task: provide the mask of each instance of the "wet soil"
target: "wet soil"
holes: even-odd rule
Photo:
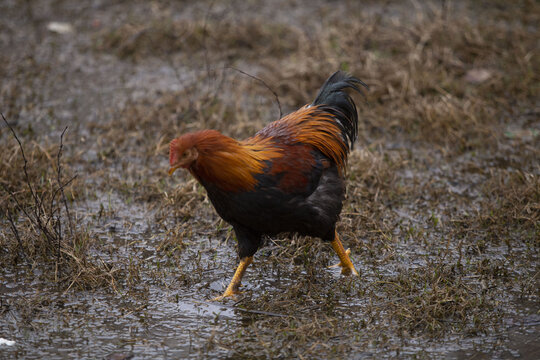
[[[55,157],[64,127],[62,163],[66,176],[78,176],[66,187],[76,236],[65,231],[58,248],[45,246],[12,199],[27,192],[19,148],[6,124],[0,128],[2,204],[0,222],[0,337],[15,344],[0,343],[0,358],[235,358],[356,358],[540,358],[540,261],[540,130],[538,94],[538,3],[524,0],[510,6],[502,1],[385,2],[321,1],[200,1],[59,1],[3,1],[0,5],[0,110],[19,136],[29,158],[30,178],[35,187],[55,186]],[[311,101],[325,78],[339,68],[351,72],[371,86],[365,98],[358,98],[360,138],[349,159],[347,198],[338,228],[345,246],[350,247],[359,278],[346,277],[327,267],[338,260],[329,246],[318,240],[289,234],[266,240],[243,280],[243,295],[223,303],[208,301],[223,291],[237,264],[235,237],[228,225],[218,218],[201,187],[185,172],[168,178],[167,142],[184,132],[211,127],[236,138],[245,138],[273,120]],[[8,218],[15,212],[21,241],[15,236]],[[234,69],[262,78],[264,84]],[[279,106],[269,88],[279,96]]]

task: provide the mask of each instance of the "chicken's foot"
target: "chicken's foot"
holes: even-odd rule
[[[350,275],[351,273],[356,276],[360,276],[359,275],[351,261],[349,257],[350,249],[345,250],[342,244],[336,230],[334,239],[331,243],[334,250],[337,254],[341,261],[337,264],[330,266],[330,268],[339,266],[342,268],[341,273],[344,275]]]
[[[253,261],[253,256],[247,257],[241,259],[240,263],[231,281],[223,294],[223,295],[217,297],[212,300],[215,301],[220,301],[224,299],[229,297],[233,297],[233,298],[237,295],[241,293],[239,289],[242,278],[247,268]]]

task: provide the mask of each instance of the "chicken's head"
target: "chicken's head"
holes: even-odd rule
[[[198,151],[194,146],[193,141],[189,141],[190,139],[185,136],[182,136],[171,141],[169,147],[169,154],[170,164],[169,175],[171,175],[180,167],[188,169],[198,158]]]

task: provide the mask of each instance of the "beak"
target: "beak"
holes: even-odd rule
[[[168,172],[169,176],[170,176],[180,167],[178,164],[177,166],[171,167]]]

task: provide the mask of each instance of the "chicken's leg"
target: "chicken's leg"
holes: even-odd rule
[[[228,297],[233,297],[240,294],[239,287],[243,276],[248,266],[252,263],[254,257],[250,256],[251,257],[246,257],[241,259],[240,263],[231,281],[223,294],[223,295],[217,297],[212,300],[214,301],[219,301],[224,299]]]
[[[351,261],[349,257],[350,249],[345,250],[342,244],[336,230],[334,240],[330,243],[340,259],[340,263],[329,267],[333,267],[342,266],[342,271],[340,272],[344,275],[348,275],[352,273],[352,274],[356,276],[360,276],[359,275]]]

